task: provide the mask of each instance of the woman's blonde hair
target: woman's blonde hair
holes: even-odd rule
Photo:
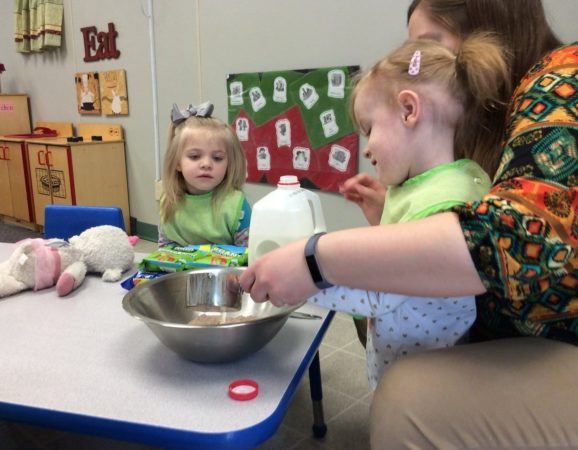
[[[164,158],[162,186],[163,184],[163,194],[160,205],[161,218],[163,222],[171,218],[178,204],[184,197],[187,192],[185,180],[181,172],[176,169],[181,158],[185,143],[190,136],[196,133],[203,132],[211,133],[216,137],[221,139],[225,146],[227,154],[227,167],[224,179],[213,191],[213,210],[216,211],[223,196],[234,190],[241,190],[244,184],[246,176],[246,160],[244,152],[236,135],[229,125],[216,118],[208,117],[200,117],[192,116],[177,125],[170,123],[167,149]]]
[[[468,135],[460,130],[477,125],[476,117],[490,110],[503,106],[504,91],[510,92],[507,57],[496,36],[489,33],[476,33],[469,36],[462,44],[457,54],[437,41],[422,39],[408,41],[376,63],[371,69],[355,78],[350,107],[353,120],[359,128],[359,123],[353,107],[360,90],[369,82],[379,82],[388,100],[393,102],[399,92],[404,89],[412,89],[429,99],[428,92],[433,86],[441,88],[451,97],[455,98],[460,107],[455,119],[456,125],[455,158],[463,158],[468,144]],[[417,74],[410,74],[409,67],[417,51],[421,57]],[[436,110],[439,118],[452,113],[451,105],[444,104]],[[494,147],[485,150],[493,153],[492,158],[500,159],[501,149]]]

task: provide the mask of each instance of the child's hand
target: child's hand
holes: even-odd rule
[[[381,183],[367,173],[362,173],[354,176],[345,181],[339,188],[341,194],[348,200],[355,202],[362,210],[369,224],[374,225],[379,225],[383,211],[385,199],[386,189]]]
[[[238,275],[228,274],[227,275],[225,283],[225,287],[227,292],[226,295],[235,295],[240,296],[243,292],[243,288],[242,288],[239,280],[240,278]]]
[[[304,250],[306,238],[289,244],[268,253],[259,258],[244,271],[239,280],[243,290],[250,293],[253,300],[257,302],[271,301],[275,306],[294,305],[303,301],[318,291],[313,282],[305,262]]]

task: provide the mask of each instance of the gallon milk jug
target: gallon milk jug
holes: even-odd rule
[[[326,226],[320,200],[317,194],[302,188],[296,176],[285,175],[281,176],[276,189],[254,204],[251,217],[249,235],[249,264],[262,255],[292,241],[307,237],[319,232],[326,231]]]

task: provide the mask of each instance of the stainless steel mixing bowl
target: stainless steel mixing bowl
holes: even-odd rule
[[[276,307],[269,302],[255,303],[248,294],[231,287],[230,281],[243,272],[244,268],[217,268],[174,273],[138,285],[125,295],[122,303],[124,310],[147,325],[164,345],[186,359],[197,362],[226,362],[240,359],[257,351],[270,341],[285,323],[290,313],[302,305]],[[201,315],[226,322],[222,324],[191,325],[190,321],[198,321]]]

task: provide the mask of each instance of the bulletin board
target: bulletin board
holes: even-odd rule
[[[232,74],[227,77],[228,107],[228,120],[235,131],[246,154],[248,173],[247,181],[276,185],[281,175],[297,175],[303,187],[337,192],[341,183],[357,173],[359,137],[350,118],[349,109],[351,78],[359,69],[359,65],[313,69]]]

